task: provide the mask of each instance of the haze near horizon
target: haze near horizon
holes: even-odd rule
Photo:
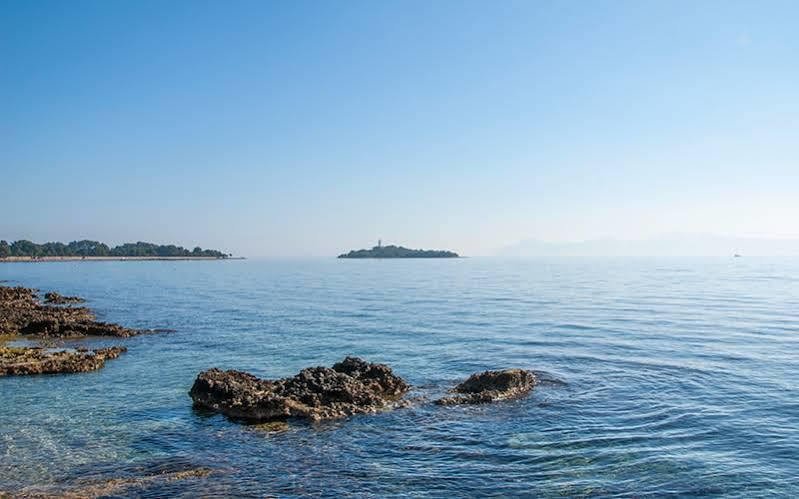
[[[5,2],[0,7],[0,160],[7,214],[0,223],[0,240],[67,241],[87,238],[114,244],[136,240],[212,248],[247,256],[332,256],[382,241],[412,248],[447,249],[466,255],[494,254],[525,240],[550,241],[566,255],[569,241],[662,239],[661,234],[707,233],[733,238],[773,240],[778,255],[795,247],[799,209],[799,131],[797,2],[456,2],[348,3],[64,2]]]

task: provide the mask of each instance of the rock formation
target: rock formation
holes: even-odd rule
[[[189,393],[195,405],[213,410],[234,418],[255,421],[282,419],[291,417],[306,418],[314,421],[344,417],[360,413],[374,413],[388,408],[410,389],[410,385],[394,374],[388,366],[366,362],[356,357],[348,357],[331,368],[323,367],[306,368],[293,377],[274,380],[263,380],[244,372],[232,370],[224,371],[214,368],[199,374]]]
[[[505,399],[520,397],[528,393],[536,383],[536,379],[532,372],[520,369],[507,369],[499,371],[486,371],[474,374],[450,391],[457,394],[437,400],[435,404],[444,405],[475,404],[487,403]]]
[[[127,349],[123,347],[111,347],[92,350],[83,349],[75,350],[49,350],[42,347],[0,347],[0,376],[9,375],[21,375],[67,373],[86,372],[95,370],[104,366],[106,360],[118,358]]]
[[[123,347],[110,347],[90,350],[82,346],[74,349],[49,348],[60,344],[62,338],[72,338],[94,336],[128,337],[148,331],[133,330],[119,325],[97,321],[91,310],[85,307],[55,305],[81,302],[82,298],[65,296],[52,292],[45,294],[45,301],[53,304],[41,304],[37,290],[31,288],[0,286],[0,337],[5,340],[21,336],[28,340],[35,339],[40,345],[9,347],[0,345],[0,376],[87,372],[103,367],[106,360],[116,358],[127,349]]]
[[[88,336],[105,336],[128,337],[142,332],[113,324],[97,321],[91,310],[85,307],[67,307],[41,304],[37,295],[37,290],[28,288],[0,286],[0,335],[29,335],[64,338]],[[74,303],[79,297],[63,297],[54,292],[44,295],[54,303]]]
[[[52,304],[64,304],[81,303],[85,301],[83,298],[74,296],[63,296],[56,292],[48,292],[44,294],[45,303]]]

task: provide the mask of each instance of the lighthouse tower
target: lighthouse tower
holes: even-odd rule
[[[377,247],[380,248],[382,247],[382,240],[380,239],[378,239],[378,243]]]

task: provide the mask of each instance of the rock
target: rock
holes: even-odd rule
[[[409,390],[410,385],[394,374],[387,365],[368,363],[358,358],[348,357],[331,368],[323,367],[306,368],[293,377],[274,380],[264,380],[244,372],[232,370],[224,371],[214,368],[203,372],[198,375],[189,393],[195,405],[220,412],[232,418],[253,421],[277,420],[291,417],[304,418],[316,421],[344,417],[361,413],[374,413],[388,408]]]
[[[183,471],[173,472],[166,472],[152,475],[128,478],[124,478],[110,479],[103,482],[85,486],[69,492],[76,497],[95,497],[115,495],[140,495],[140,491],[157,485],[162,485],[179,480],[203,478],[211,474],[212,470],[205,468],[197,468]],[[133,491],[139,491],[137,494],[132,494]]]
[[[56,292],[48,292],[44,294],[45,303],[54,304],[60,304],[81,303],[85,301],[83,298],[75,296],[63,296]]]
[[[124,497],[164,497],[163,490],[158,490],[178,480],[203,479],[214,473],[210,468],[193,468],[179,471],[165,471],[149,474],[107,479],[103,480],[90,477],[80,479],[72,483],[58,483],[46,486],[36,486],[11,492],[6,496],[0,489],[0,498],[9,497],[39,499],[59,497],[66,498]],[[155,488],[158,492],[154,493],[148,489]]]
[[[113,324],[98,321],[90,309],[83,307],[64,307],[53,305],[44,305],[39,302],[36,289],[0,286],[0,335],[33,335],[43,337],[55,337],[64,338],[88,336],[105,336],[128,337],[142,332]],[[57,300],[67,300],[69,304],[81,299],[77,297],[63,297],[55,293],[47,293],[45,296],[56,300],[55,303],[66,303]]]
[[[24,375],[87,372],[95,370],[104,366],[106,360],[117,358],[128,349],[122,347],[111,347],[92,350],[83,349],[74,351],[64,350],[53,351],[40,347],[0,347],[0,376],[7,375]]]
[[[36,294],[38,290],[30,288],[18,287],[0,286],[0,304],[4,304],[21,306],[25,306],[31,303],[35,303],[37,299],[37,295]]]
[[[486,403],[523,396],[530,392],[536,383],[536,379],[532,372],[520,369],[508,369],[499,371],[486,371],[474,374],[450,391],[458,394],[437,400],[435,404],[444,405],[475,404]]]

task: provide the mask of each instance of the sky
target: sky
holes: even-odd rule
[[[799,1],[405,1],[233,1],[5,1],[0,2],[0,190],[3,200],[0,239],[37,241],[95,239],[113,244],[139,240],[216,248],[244,256],[323,256],[374,245],[378,239],[415,248],[451,249],[467,255],[486,255],[522,240],[565,242],[603,238],[638,239],[665,233],[707,233],[747,237],[799,239]]]

